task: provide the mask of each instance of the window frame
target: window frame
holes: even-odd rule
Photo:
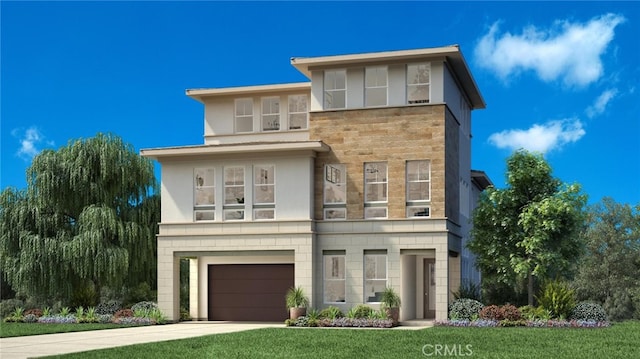
[[[363,303],[380,303],[380,301],[369,301],[370,296],[368,296],[367,290],[368,288],[367,281],[384,282],[382,286],[383,289],[387,287],[388,279],[388,265],[389,265],[387,253],[377,253],[380,251],[365,251],[363,258],[363,290],[364,294]],[[367,267],[367,258],[375,258],[374,269],[375,275],[374,273],[375,278],[368,278]],[[378,262],[382,257],[384,261],[384,278],[377,278],[378,270]]]
[[[216,190],[215,182],[215,175],[216,173],[215,168],[209,167],[197,167],[193,169],[194,188],[193,189],[193,219],[198,222],[203,221],[215,221],[215,212],[216,198],[215,194]],[[210,203],[198,204],[199,190],[202,190],[205,196],[210,196]],[[211,180],[212,183],[205,185],[207,179]],[[206,215],[211,216],[211,218],[202,218]]]
[[[254,133],[254,103],[253,98],[238,98],[234,100],[234,133]],[[239,128],[240,128],[239,124],[240,120],[248,120],[251,125],[249,131],[240,131]],[[241,104],[244,103],[242,114],[239,114],[239,104]],[[251,105],[248,107],[250,110],[250,115],[243,112],[247,109],[246,104]]]
[[[363,164],[364,192],[364,219],[383,219],[388,218],[388,163],[385,161],[379,161],[375,162],[366,162]],[[384,194],[384,200],[377,199],[375,200],[369,200],[371,190],[371,186],[382,186]],[[380,172],[378,166],[382,164],[384,164],[385,168],[385,172],[381,181],[378,177],[381,175],[376,175],[375,181],[368,178],[368,174]],[[371,214],[379,211],[384,211],[384,216],[380,215],[373,215]],[[370,169],[370,166],[376,165],[375,169]]]
[[[417,105],[426,104],[430,103],[431,95],[431,88],[430,84],[431,78],[431,62],[421,62],[419,63],[411,63],[407,64],[405,68],[406,74],[405,78],[406,82],[406,105]],[[409,68],[413,66],[417,67],[421,66],[425,66],[428,73],[428,77],[427,82],[411,82],[409,78]],[[422,87],[426,86],[426,100],[410,100],[410,89],[415,88]],[[419,74],[419,70],[415,71]]]
[[[254,206],[258,205],[259,206],[263,205],[271,206],[275,206],[276,200],[276,195],[275,191],[276,187],[276,166],[273,164],[257,164],[253,166],[253,183],[254,187],[253,194],[253,202]],[[261,187],[272,188],[273,201],[269,202],[259,202],[256,195],[260,189],[260,191],[266,191]],[[269,168],[271,168],[272,175],[270,180],[268,174],[269,172]],[[258,170],[260,170],[260,177],[258,177]],[[263,182],[263,178],[266,181],[272,181],[270,182]]]
[[[328,304],[345,304],[347,291],[346,290],[346,253],[342,252],[343,253],[323,253],[323,303]],[[343,282],[343,295],[344,297],[342,301],[328,301],[327,294],[328,296],[327,283],[330,282]],[[333,274],[334,272],[333,268],[336,267],[333,259],[337,259],[342,261],[342,279],[339,274],[337,275]],[[327,278],[327,259],[331,259],[332,272],[332,276],[336,276],[339,278]],[[340,264],[337,265],[339,271]]]
[[[288,122],[288,130],[307,130],[308,128],[309,110],[308,112],[309,106],[309,97],[305,94],[298,94],[296,95],[289,95],[287,99],[288,103],[288,112],[287,116]],[[293,128],[292,125],[293,121],[292,120],[292,115],[304,115],[305,119],[304,120],[304,125],[298,128]],[[292,104],[294,103],[297,105],[301,102],[297,101],[292,101],[292,98],[297,98],[304,98],[304,109],[302,112],[298,106],[292,110]]]
[[[323,109],[347,109],[347,73],[346,69],[336,69],[334,70],[325,70],[323,78]],[[342,93],[344,100],[344,106],[342,107],[333,106],[334,101],[329,99],[329,98],[333,99],[337,93]],[[344,76],[344,88],[337,87],[336,75]],[[334,74],[334,80],[330,88],[328,78],[330,74]]]
[[[388,84],[389,86],[388,67],[386,66],[370,66],[365,68],[364,91],[364,107],[383,107],[388,106],[389,101],[389,97]],[[370,93],[373,92],[369,90],[379,90],[384,89],[385,94],[384,98],[385,98],[384,104],[370,104]],[[379,76],[380,70],[384,70],[384,85],[379,84],[380,77]],[[370,85],[369,82],[370,73],[375,71],[374,85]]]
[[[223,169],[223,180],[224,190],[223,194],[224,198],[223,205],[223,217],[225,221],[240,221],[245,219],[246,187],[246,171],[245,166],[225,166]],[[242,188],[243,197],[241,203],[238,199],[238,197],[234,197],[236,202],[228,202],[229,198],[228,199],[227,188]],[[236,176],[234,172],[233,179],[233,184],[227,184],[232,179],[228,177],[228,172],[233,170],[242,170],[242,183],[238,184],[235,180]],[[239,214],[239,218],[232,218],[228,215],[235,213]]]
[[[406,167],[406,180],[405,184],[406,190],[406,218],[430,218],[431,188],[431,160],[408,160],[405,165]],[[418,184],[420,189],[420,184],[426,184],[426,195],[421,198],[415,199],[412,198],[412,188],[416,187],[411,185]],[[417,164],[416,173],[410,174],[411,164]],[[426,212],[426,215],[416,215],[415,210],[422,210],[416,213],[422,213]],[[421,168],[426,168],[426,171],[421,172]],[[427,166],[420,167],[423,163]]]
[[[261,132],[273,132],[281,130],[281,124],[280,117],[281,119],[280,104],[281,100],[279,96],[271,96],[267,97],[261,97]],[[266,126],[265,121],[266,118],[274,118],[271,123],[271,127]]]

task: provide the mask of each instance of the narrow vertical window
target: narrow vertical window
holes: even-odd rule
[[[245,182],[244,167],[226,167],[224,170],[224,193],[225,197],[224,201],[224,220],[242,220],[246,217],[244,216],[245,206]]]
[[[429,63],[421,63],[417,64],[411,64],[407,65],[407,104],[420,104],[429,103],[430,93],[430,67]]]
[[[329,70],[324,72],[324,109],[339,109],[346,108],[346,70]]]
[[[277,97],[271,97],[267,98],[262,98],[262,131],[278,131],[280,128],[280,114],[279,103],[280,99]]]
[[[347,195],[346,188],[346,165],[342,164],[326,164],[325,168],[323,196],[324,198],[324,219],[331,220],[342,220],[346,219],[346,199]]]
[[[254,219],[261,220],[275,219],[275,166],[271,165],[256,165],[254,169]]]
[[[416,161],[407,161],[406,166],[406,199],[407,217],[430,217],[430,161],[426,160],[418,160]]]
[[[387,218],[387,202],[388,198],[387,193],[388,189],[387,166],[387,162],[373,162],[364,164],[365,206],[365,218]]]
[[[288,121],[290,130],[303,129],[307,129],[308,117],[308,102],[307,95],[290,95],[288,98]]]
[[[386,253],[378,253],[378,251],[365,251],[364,260],[364,284],[365,302],[381,302],[381,296],[387,285],[387,257]]]
[[[345,254],[323,254],[323,260],[324,302],[327,303],[344,303],[346,300],[346,279]]]
[[[253,131],[253,100],[250,98],[245,98],[241,99],[237,99],[235,102],[235,132],[240,133]]]
[[[196,221],[213,220],[215,219],[215,173],[213,168],[196,168],[194,171],[194,215]]]
[[[378,106],[386,106],[388,99],[388,71],[386,66],[380,66],[376,67],[367,67],[365,70],[365,106],[369,107]]]

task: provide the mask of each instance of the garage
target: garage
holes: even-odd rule
[[[285,305],[285,296],[288,289],[294,285],[294,264],[225,264],[225,265],[208,265],[208,320],[246,321],[269,321],[276,322],[283,321],[288,318],[288,311]]]

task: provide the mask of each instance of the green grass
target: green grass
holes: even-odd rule
[[[425,353],[434,356],[453,356],[450,350],[449,355],[434,355],[435,345],[447,345],[451,351],[462,349],[464,356],[482,358],[640,358],[640,321],[616,324],[609,328],[590,329],[542,328],[463,328],[437,327],[417,331],[407,330],[376,330],[304,328],[273,328],[171,341],[138,345],[90,352],[90,358],[121,358],[125,357],[146,358],[308,358],[413,358],[428,357],[422,352],[424,345],[432,345],[425,348]],[[64,358],[87,358],[87,352],[60,356]],[[469,344],[472,354],[466,350]]]
[[[86,331],[107,329],[124,327],[122,325],[114,324],[100,324],[88,323],[78,324],[30,323],[0,323],[0,338],[37,335],[70,332]]]

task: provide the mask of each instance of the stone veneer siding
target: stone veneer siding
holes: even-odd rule
[[[386,161],[388,165],[388,219],[406,218],[406,160],[431,160],[431,218],[442,218],[457,211],[458,195],[456,189],[455,196],[445,203],[445,191],[451,191],[458,186],[458,161],[451,156],[457,156],[457,124],[451,115],[445,116],[446,105],[424,105],[384,108],[314,112],[310,113],[310,140],[321,140],[332,148],[330,152],[318,154],[315,164],[315,219],[323,219],[323,192],[324,164],[341,163],[347,165],[347,219],[364,219],[364,186],[363,163],[367,162]],[[445,187],[445,161],[455,162],[446,165],[446,171],[452,171],[449,186]],[[450,156],[445,156],[445,138],[452,143],[446,150],[451,150]],[[452,206],[455,201],[455,207],[448,211],[445,206]]]

